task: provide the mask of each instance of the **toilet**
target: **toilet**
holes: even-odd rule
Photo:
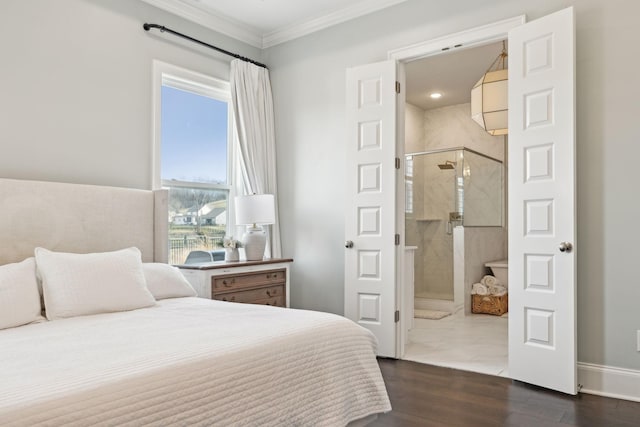
[[[498,279],[500,283],[504,285],[508,285],[508,259],[502,259],[504,260],[493,261],[485,263],[484,266],[490,268],[492,275]]]

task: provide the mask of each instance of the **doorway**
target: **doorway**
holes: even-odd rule
[[[500,40],[486,45],[417,60],[405,64],[406,81],[405,132],[405,244],[414,248],[414,325],[408,332],[404,358],[414,361],[495,375],[507,376],[508,354],[508,314],[500,312],[493,314],[473,314],[471,294],[486,275],[494,275],[485,265],[507,258],[506,196],[506,148],[504,136],[492,136],[471,119],[471,89],[505,47]],[[499,300],[507,302],[505,280],[490,289],[502,293]],[[485,294],[485,299],[490,302],[497,297]]]

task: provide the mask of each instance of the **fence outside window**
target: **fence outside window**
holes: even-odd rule
[[[218,235],[186,235],[179,237],[169,237],[169,264],[183,264],[191,251],[198,250],[212,250],[221,248],[224,234]]]

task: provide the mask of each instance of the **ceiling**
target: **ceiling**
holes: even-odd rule
[[[141,0],[209,28],[259,48],[266,48],[373,12],[407,0],[239,0]]]
[[[425,110],[470,102],[470,95],[471,89],[492,64],[502,50],[502,42],[438,55],[406,63],[406,101]],[[442,98],[435,100],[430,98],[429,94],[433,92],[442,92]]]

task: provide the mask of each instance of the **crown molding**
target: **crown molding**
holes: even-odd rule
[[[406,1],[408,0],[364,0],[351,6],[314,19],[302,21],[265,34],[233,18],[213,12],[182,0],[141,0],[144,2],[200,25],[258,48],[268,48],[350,20]]]
[[[187,3],[181,0],[141,0],[144,2],[200,25],[258,48],[263,48],[262,38],[262,34],[243,23],[229,17],[211,13],[211,12]]]
[[[325,15],[317,18],[290,25],[280,29],[263,34],[263,48],[271,47],[309,34],[374,12],[406,1],[407,0],[365,0],[351,6]]]

